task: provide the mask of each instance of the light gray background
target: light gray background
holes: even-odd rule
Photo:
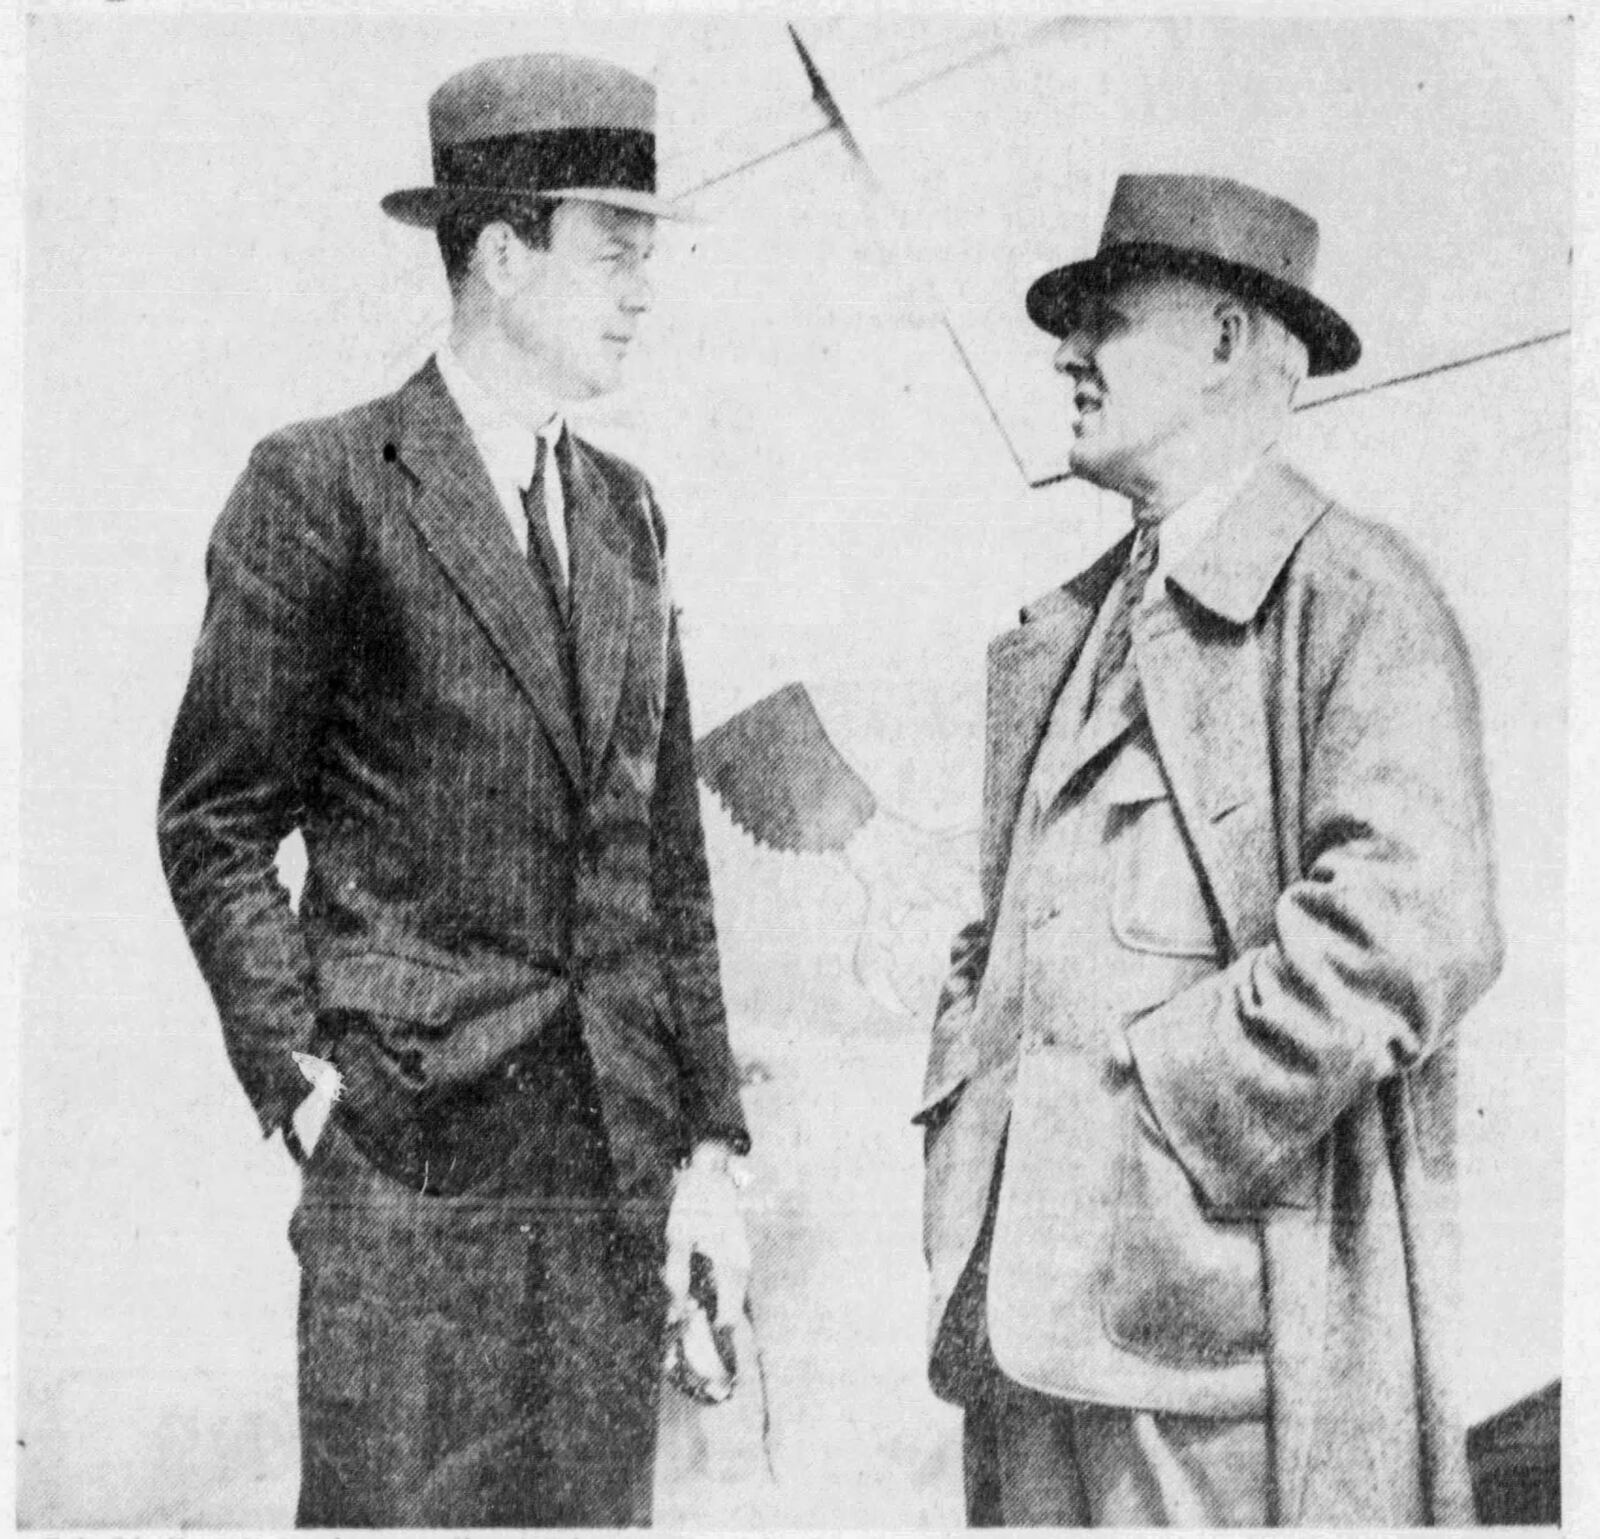
[[[888,806],[932,830],[970,827],[979,801],[984,643],[1116,534],[1116,502],[1055,482],[1068,408],[1019,300],[1037,270],[1090,248],[1118,169],[1200,169],[1237,174],[1299,199],[1323,221],[1325,289],[1368,342],[1354,386],[1463,363],[1298,416],[1290,449],[1332,492],[1418,541],[1456,602],[1482,674],[1511,960],[1468,1028],[1463,1111],[1471,1402],[1481,1415],[1560,1373],[1569,359],[1560,337],[1474,363],[1476,355],[1566,330],[1571,232],[1570,37],[1560,22],[1321,25],[848,19],[798,24],[853,120],[869,173],[815,108],[782,20],[296,17],[39,13],[27,23],[23,795],[24,964],[20,1154],[18,1479],[21,1520],[31,1524],[284,1523],[293,1497],[293,1263],[283,1234],[298,1179],[280,1147],[260,1143],[161,882],[152,836],[156,779],[203,603],[203,541],[253,441],[274,427],[388,390],[426,356],[448,312],[431,240],[382,218],[377,197],[426,177],[425,96],[452,69],[494,53],[560,46],[603,54],[657,74],[669,190],[700,185],[706,225],[663,240],[658,307],[632,386],[588,425],[652,474],[673,529],[672,564],[701,730],[791,678],[805,681],[837,743]],[[918,1526],[959,1518],[955,1420],[922,1386],[917,1138],[909,1127],[949,904],[897,888],[897,872],[961,849],[876,827],[847,864],[758,851],[706,800],[736,1048],[772,1076],[749,1091],[760,1179],[751,1193],[778,1482],[759,1468],[749,1394],[726,1412],[669,1426],[661,1482],[665,1520]]]

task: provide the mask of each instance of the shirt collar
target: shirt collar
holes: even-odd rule
[[[537,460],[538,440],[544,437],[553,448],[565,427],[563,415],[557,410],[535,431],[511,416],[499,401],[470,374],[448,341],[438,349],[437,362],[441,374],[491,475],[525,490],[530,483]]]

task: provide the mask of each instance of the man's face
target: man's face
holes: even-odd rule
[[[654,295],[645,269],[653,249],[655,220],[649,215],[578,201],[563,201],[553,212],[548,250],[524,250],[515,283],[501,298],[501,323],[510,341],[540,362],[557,396],[579,402],[614,390],[620,384],[622,364]]]
[[[1205,376],[1214,342],[1209,323],[1208,292],[1180,279],[1160,277],[1130,281],[1087,300],[1053,358],[1056,371],[1072,380],[1074,415],[1070,463],[1074,473],[1096,485],[1134,496],[1150,481],[1163,446],[1191,427],[1199,415]]]

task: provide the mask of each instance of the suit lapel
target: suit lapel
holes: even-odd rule
[[[556,753],[577,787],[584,785],[581,755],[572,717],[560,618],[549,585],[539,581],[518,549],[484,465],[432,360],[401,392],[398,455],[413,484],[405,506],[428,551],[440,565],[531,702]]]
[[[585,751],[592,771],[603,765],[619,705],[628,653],[633,592],[632,554],[634,543],[627,523],[632,509],[614,499],[610,486],[585,444],[567,433],[570,472],[567,483],[569,534],[574,554],[572,612],[576,633]]]

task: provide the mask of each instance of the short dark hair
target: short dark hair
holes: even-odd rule
[[[436,226],[436,236],[452,291],[458,290],[468,275],[474,250],[482,231],[493,223],[504,222],[523,243],[534,249],[548,249],[555,202],[516,194],[492,192],[457,195],[441,215]]]

